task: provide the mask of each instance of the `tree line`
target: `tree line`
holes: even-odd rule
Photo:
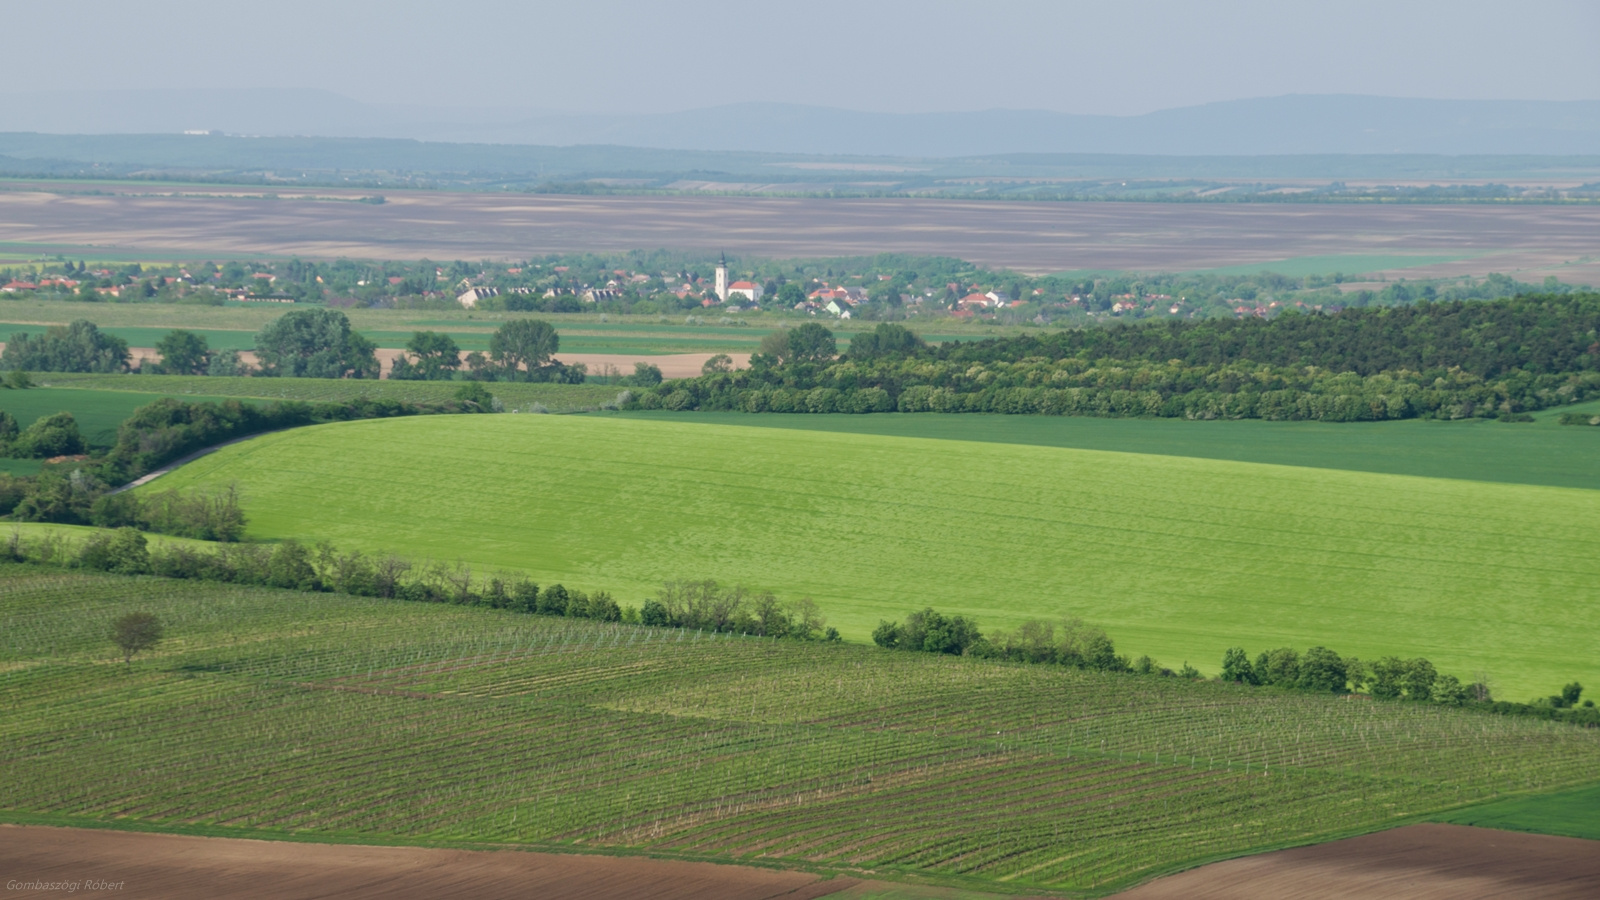
[[[1468,684],[1453,675],[1441,674],[1428,659],[1385,656],[1371,662],[1343,656],[1318,645],[1302,654],[1288,646],[1261,653],[1252,660],[1242,647],[1226,650],[1218,680],[1243,685],[1323,693],[1366,696],[1378,700],[1411,701],[1477,709],[1498,714],[1540,717],[1600,728],[1600,711],[1592,700],[1580,701],[1583,688],[1577,681],[1565,685],[1559,693],[1527,703],[1493,700],[1488,685],[1481,680]],[[1070,617],[1058,624],[1030,619],[1014,630],[983,633],[974,619],[927,608],[907,615],[903,621],[882,620],[872,634],[874,644],[885,649],[966,656],[1114,673],[1200,679],[1201,673],[1186,662],[1178,671],[1164,667],[1147,655],[1134,659],[1117,652],[1114,642],[1103,629]]]
[[[255,337],[256,366],[247,365],[236,350],[211,349],[205,336],[181,328],[169,332],[155,346],[162,360],[142,363],[138,371],[155,374],[276,377],[374,379],[382,374],[374,343],[353,329],[345,313],[330,309],[302,309],[289,312],[264,326]],[[559,335],[547,321],[534,319],[515,319],[502,323],[490,337],[489,353],[473,352],[463,356],[453,337],[433,331],[415,331],[389,375],[398,380],[455,380],[583,383],[587,373],[582,364],[568,366],[552,358],[559,348]],[[39,334],[15,333],[0,354],[0,370],[19,372],[119,373],[132,370],[131,353],[125,340],[104,332],[89,320],[78,320],[64,326],[52,326]]]
[[[829,626],[810,597],[786,603],[767,591],[754,591],[709,580],[667,582],[641,606],[621,605],[607,591],[586,592],[557,583],[542,586],[520,573],[475,573],[470,566],[429,561],[419,563],[393,554],[342,553],[326,542],[311,547],[292,539],[273,544],[223,543],[204,545],[181,543],[152,544],[137,527],[98,530],[80,542],[56,533],[29,538],[14,530],[0,548],[0,560],[132,575],[141,575],[498,609],[525,614],[586,619],[803,641],[840,641],[838,630]]]
[[[746,370],[672,381],[635,393],[628,405],[641,409],[824,413],[938,412],[1350,421],[1420,418],[1496,418],[1522,422],[1529,412],[1600,397],[1600,293],[1527,296],[1489,302],[1429,303],[1386,309],[1348,309],[1333,315],[1286,315],[1270,320],[1206,320],[1085,329],[931,346],[902,326],[888,322],[854,338],[846,354],[839,354],[831,331],[815,322],[767,336]]]

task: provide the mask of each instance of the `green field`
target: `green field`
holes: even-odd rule
[[[799,644],[482,610],[0,565],[0,577],[0,820],[186,830],[199,833],[350,841],[495,844],[783,864],[984,888],[1100,892],[1204,860],[1384,828],[1511,792],[1559,789],[1588,782],[1600,766],[1600,732],[1549,723],[1390,703],[823,644]],[[166,625],[167,641],[125,667],[105,637],[111,620],[132,608],[157,614]]]
[[[753,353],[764,333],[794,324],[794,320],[765,314],[740,314],[736,316],[685,314],[622,317],[588,313],[560,314],[439,310],[355,309],[343,310],[354,327],[383,347],[402,348],[416,330],[433,330],[450,334],[464,350],[487,350],[489,334],[507,319],[534,317],[550,321],[561,334],[561,350],[570,353],[603,353],[653,355],[694,352]],[[260,328],[289,310],[277,304],[241,304],[222,307],[148,303],[96,303],[0,298],[0,343],[16,332],[36,333],[48,326],[85,318],[136,347],[151,347],[171,329],[181,328],[205,335],[213,349],[250,349]],[[974,340],[1041,329],[939,320],[936,332],[909,321],[930,342]],[[840,346],[847,346],[855,327],[831,321],[824,324],[845,326],[836,332]]]
[[[1459,810],[1433,819],[1441,822],[1600,840],[1600,784],[1567,791],[1509,798],[1495,802]]]
[[[968,414],[884,414],[880,415],[687,412],[628,412],[628,418],[824,431],[854,434],[949,439],[1166,455],[1443,478],[1600,489],[1600,428],[1558,426],[1555,419],[1564,411],[1600,412],[1600,400],[1540,412],[1536,424],[1472,420],[1456,422],[1414,420],[1372,423],[1291,422],[1258,420],[1215,421]]]
[[[190,400],[213,400],[230,398],[265,401],[296,400],[311,402],[342,402],[364,397],[412,402],[438,402],[452,398],[464,385],[460,382],[435,382],[322,379],[55,373],[38,373],[35,377],[53,390],[47,392],[67,403],[73,394],[138,398],[125,401],[137,407],[163,395]],[[495,383],[487,386],[511,410],[526,411],[538,402],[554,413],[591,409],[616,399],[619,387],[596,384],[570,385],[535,383]],[[0,393],[0,405],[7,397]]]
[[[110,446],[115,440],[118,426],[138,408],[163,395],[156,391],[136,393],[117,390],[67,390],[41,387],[32,389],[0,391],[0,409],[9,413],[25,428],[38,418],[63,411],[72,413],[85,440],[96,446]],[[203,400],[223,399],[218,395],[195,395],[184,399]],[[36,374],[35,378],[50,384],[54,376],[49,374]]]
[[[282,432],[224,449],[155,482],[160,489],[240,485],[255,538],[295,538],[529,571],[539,579],[612,590],[636,603],[667,578],[709,578],[815,599],[848,637],[862,641],[877,622],[925,606],[975,615],[983,626],[1011,626],[1026,618],[1077,615],[1105,626],[1124,650],[1214,672],[1225,648],[1326,645],[1348,656],[1421,655],[1464,680],[1484,673],[1500,696],[1518,700],[1549,693],[1570,679],[1600,684],[1600,633],[1582,627],[1600,608],[1600,499],[1594,491],[1061,448],[605,417],[493,416],[355,422]]]

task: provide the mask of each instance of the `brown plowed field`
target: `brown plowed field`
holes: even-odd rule
[[[812,900],[857,884],[847,877],[823,881],[813,874],[696,862],[506,851],[464,851],[424,848],[312,844],[46,827],[0,826],[0,897],[114,896],[119,898],[285,900],[300,898],[380,898],[396,900],[448,898],[572,898],[576,900],[764,900]],[[47,889],[27,886],[42,881]]]
[[[1489,255],[1432,266],[1431,275],[1518,273],[1526,279],[1600,255],[1600,207],[1549,206],[1185,203],[989,202],[925,199],[854,199],[658,196],[567,196],[395,191],[380,205],[286,197],[275,200],[222,196],[75,195],[20,190],[0,192],[0,242],[151,254],[152,258],[267,255],[412,259],[519,259],[547,253],[670,249],[779,258],[902,253],[948,255],[1032,273],[1080,269],[1191,270],[1308,256],[1421,252]]]
[[[1345,840],[1224,861],[1160,879],[1115,896],[1117,900],[1278,900],[1286,897],[1301,900],[1507,900],[1593,900],[1600,897],[1600,842],[1441,824],[1427,824],[1404,827]]]

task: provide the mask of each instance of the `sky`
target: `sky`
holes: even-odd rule
[[[319,88],[367,102],[443,107],[491,107],[593,113],[662,113],[737,102],[783,102],[882,112],[943,112],[1001,108],[1126,115],[1217,101],[1298,93],[1345,93],[1424,98],[1565,100],[1600,99],[1600,2],[1579,0],[1380,0],[1254,0],[1074,2],[1059,0],[787,0],[646,2],[486,0],[52,0],[0,0],[8,37],[0,91],[223,88]]]

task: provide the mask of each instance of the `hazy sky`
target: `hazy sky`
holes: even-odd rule
[[[890,112],[1028,108],[1084,113],[1133,114],[1212,101],[1293,93],[1347,93],[1467,99],[1600,99],[1600,1],[1408,0],[1059,2],[1028,0],[897,2],[839,0],[638,2],[475,0],[4,0],[5,58],[0,68],[0,89],[17,91],[135,88],[317,87],[372,102],[535,108],[600,112],[663,112],[741,101],[791,102]]]

